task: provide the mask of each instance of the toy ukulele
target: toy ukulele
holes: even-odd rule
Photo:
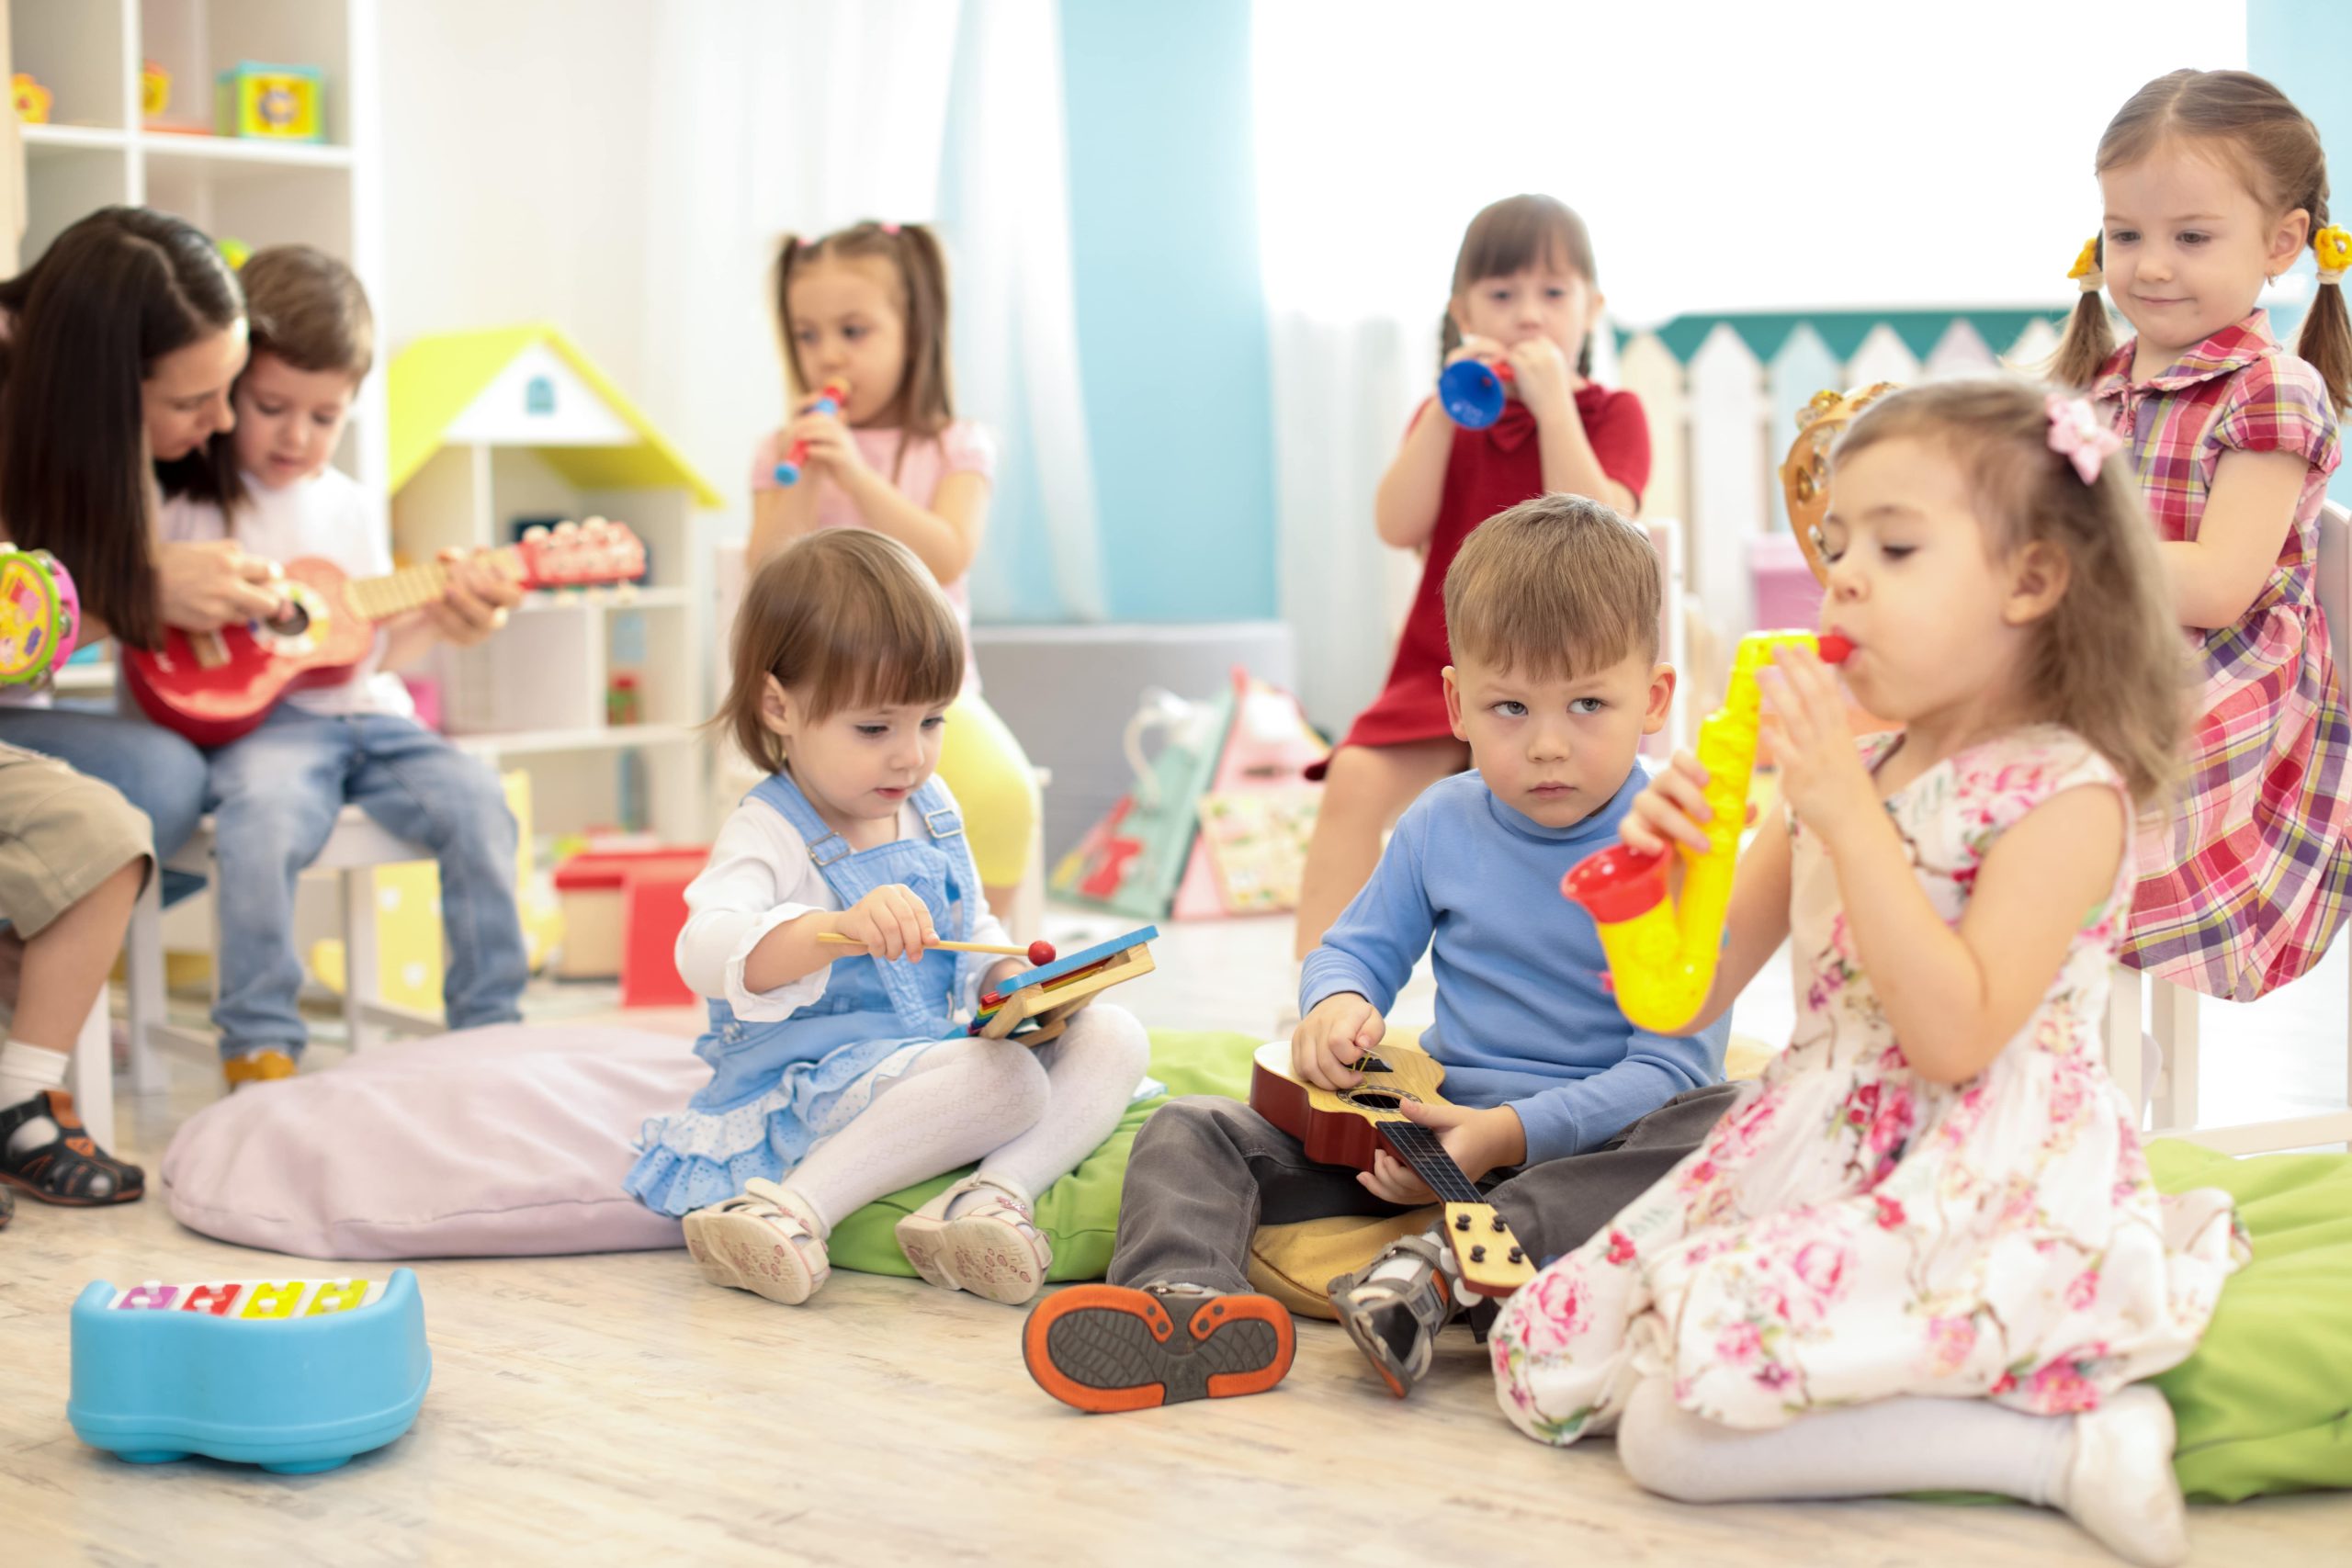
[[[61,562],[45,550],[19,550],[0,544],[0,685],[40,683],[71,657],[78,639],[81,617],[78,596],[72,577]]]
[[[1290,1043],[1277,1040],[1260,1047],[1253,1061],[1250,1107],[1301,1143],[1308,1158],[1320,1163],[1372,1170],[1375,1150],[1383,1145],[1409,1166],[1443,1204],[1446,1235],[1455,1254],[1464,1290],[1488,1297],[1508,1296],[1533,1277],[1533,1264],[1500,1213],[1492,1207],[1443,1146],[1437,1132],[1405,1118],[1400,1106],[1407,1101],[1442,1106],[1448,1103],[1438,1091],[1445,1073],[1442,1064],[1417,1048],[1385,1043],[1352,1064],[1362,1080],[1351,1089],[1329,1090],[1308,1084],[1293,1073]]]
[[[254,729],[287,691],[342,682],[375,648],[376,623],[421,608],[437,599],[447,586],[447,567],[437,560],[356,582],[330,562],[305,558],[286,566],[288,607],[279,619],[194,635],[167,629],[161,650],[126,649],[123,662],[129,688],[149,717],[203,747],[220,746]],[[626,525],[594,518],[586,525],[534,529],[520,544],[489,553],[492,567],[528,590],[633,582],[647,570],[643,545]]]
[[[979,998],[980,1010],[967,1029],[967,1034],[995,1039],[1012,1038],[1035,1047],[1060,1036],[1071,1017],[1101,990],[1155,970],[1148,943],[1158,935],[1156,927],[1146,926],[1107,942],[1012,976]]]

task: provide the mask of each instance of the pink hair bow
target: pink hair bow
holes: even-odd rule
[[[2047,443],[2051,451],[2069,459],[2083,483],[2096,483],[2106,457],[2123,447],[2122,438],[2100,423],[2091,404],[2083,398],[2054,392],[2048,395],[2046,406],[2050,426]]]

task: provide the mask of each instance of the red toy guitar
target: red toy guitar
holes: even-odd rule
[[[439,598],[447,584],[447,567],[436,560],[356,582],[324,559],[303,558],[286,565],[288,609],[279,619],[192,636],[169,629],[161,650],[125,649],[123,665],[130,690],[148,716],[203,747],[222,745],[253,730],[288,690],[340,682],[372,651],[377,623],[424,606]],[[643,545],[626,525],[593,518],[587,525],[533,530],[520,544],[490,553],[492,566],[527,589],[577,587],[634,581],[647,570]]]

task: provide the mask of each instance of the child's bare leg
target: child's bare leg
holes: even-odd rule
[[[1382,747],[1347,746],[1334,753],[1326,777],[1324,793],[1304,868],[1295,930],[1295,957],[1303,959],[1319,944],[1326,931],[1368,881],[1379,859],[1382,838],[1406,808],[1425,789],[1469,764],[1466,745],[1451,738]]]
[[[15,1011],[0,1057],[0,1182],[27,1190],[45,1202],[84,1206],[134,1201],[143,1192],[143,1172],[96,1147],[72,1111],[70,1100],[60,1093],[77,1033],[101,994],[151,863],[142,855],[125,863],[21,944]]]
[[[121,949],[134,905],[147,872],[147,861],[130,861],[23,944],[10,1039],[69,1055]]]

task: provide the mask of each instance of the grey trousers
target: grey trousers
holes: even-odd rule
[[[1136,1139],[1127,1170],[1114,1255],[1105,1278],[1113,1285],[1190,1284],[1225,1292],[1247,1292],[1250,1243],[1258,1226],[1338,1215],[1379,1215],[1400,1211],[1360,1187],[1352,1170],[1310,1162],[1301,1144],[1238,1100],[1196,1095],[1173,1100],[1151,1116]],[[1686,1092],[1631,1125],[1597,1150],[1522,1168],[1488,1188],[1487,1195],[1539,1265],[1578,1247],[1699,1145],[1738,1093],[1738,1085],[1717,1084]]]

